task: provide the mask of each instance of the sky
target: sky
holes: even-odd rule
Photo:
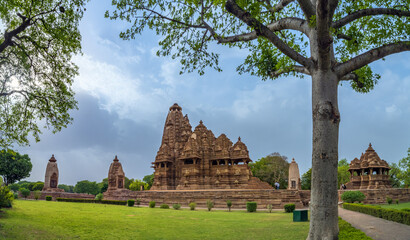
[[[151,165],[161,144],[162,132],[169,107],[176,102],[182,107],[183,114],[188,114],[193,130],[200,120],[217,136],[223,133],[234,142],[240,137],[247,146],[251,159],[255,161],[273,152],[295,159],[299,166],[301,175],[311,167],[312,142],[311,87],[310,77],[301,79],[289,77],[266,81],[247,75],[239,75],[235,69],[246,58],[246,51],[217,46],[223,73],[208,68],[203,76],[196,73],[178,75],[181,68],[178,60],[155,55],[160,37],[148,30],[134,40],[126,41],[119,38],[119,33],[128,27],[124,22],[105,19],[104,12],[111,7],[108,1],[90,1],[80,26],[82,37],[83,55],[74,57],[74,61],[79,67],[80,74],[75,80],[73,87],[80,110],[71,112],[75,122],[55,135],[45,130],[39,143],[31,142],[29,147],[16,147],[20,153],[28,154],[34,166],[28,181],[43,181],[48,160],[54,153],[59,169],[59,183],[72,185],[81,180],[100,181],[107,177],[110,164],[116,155],[122,164],[125,174],[129,178],[140,179],[154,172]],[[406,52],[388,57],[371,65],[382,77],[371,93],[363,94],[354,92],[347,82],[339,87],[339,108],[341,116],[339,140],[339,159],[346,158],[349,162],[366,150],[370,141],[380,157],[390,163],[397,162],[407,155],[407,150],[410,146],[410,53]]]

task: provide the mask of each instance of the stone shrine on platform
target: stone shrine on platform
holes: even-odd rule
[[[299,169],[298,168],[298,164],[296,163],[294,157],[289,165],[288,184],[288,189],[291,190],[301,190],[301,185]]]
[[[253,176],[248,164],[251,160],[246,145],[239,139],[234,145],[224,133],[216,138],[210,129],[209,131],[201,120],[199,124],[193,132],[187,115],[183,116],[182,112],[182,108],[175,103],[169,110],[165,123],[161,145],[153,163],[154,173],[154,182],[151,190],[182,190],[205,189],[273,189],[268,183],[264,182]]]
[[[51,158],[50,158],[46,168],[45,178],[44,185],[42,191],[55,192],[64,192],[64,190],[58,188],[58,182],[59,174],[58,167],[56,161],[57,161],[54,156],[54,153]]]
[[[389,172],[390,168],[386,161],[381,159],[380,158],[373,148],[370,143],[369,146],[365,153],[361,155],[360,160],[356,158],[350,162],[349,171],[351,173],[350,182],[346,184],[347,189],[378,189],[391,188]]]

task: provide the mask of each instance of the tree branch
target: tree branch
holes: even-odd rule
[[[381,8],[371,8],[369,9],[365,9],[359,10],[348,15],[337,21],[332,24],[332,27],[336,29],[344,26],[358,19],[366,16],[385,15],[392,15],[401,17],[404,16],[409,17],[410,15],[410,11],[399,10],[395,9]]]
[[[315,6],[313,5],[312,4],[310,0],[298,0],[298,2],[307,20],[310,20],[313,15],[314,17],[316,11],[315,10]]]
[[[269,11],[273,14],[280,11],[284,8],[289,4],[295,0],[281,0],[279,3],[274,6],[270,8],[269,7]]]
[[[353,71],[369,64],[375,61],[385,57],[392,54],[406,51],[410,51],[410,41],[403,41],[405,42],[400,42],[388,44],[368,51],[353,58],[343,63],[336,66],[335,71],[339,77],[342,77],[349,73]]]
[[[281,52],[295,61],[300,64],[308,68],[311,66],[311,61],[306,58],[300,54],[290,47],[284,42],[268,28],[252,16],[247,12],[238,6],[235,0],[227,0],[225,7],[227,11],[231,13],[235,16],[240,19],[255,30],[257,35],[261,35],[265,37],[277,47]]]
[[[270,74],[272,78],[276,78],[278,77],[282,74],[293,72],[296,72],[308,75],[310,75],[310,73],[307,68],[306,68],[302,66],[298,66],[296,65],[291,68],[287,69],[281,69],[276,71]]]
[[[286,29],[295,30],[302,32],[307,35],[309,30],[308,27],[307,21],[303,20],[304,19],[289,17],[291,18],[284,18],[277,21],[268,25],[267,26],[268,29],[273,32],[282,30]],[[225,37],[220,37],[217,39],[219,44],[220,43],[229,43],[243,41],[250,41],[258,38],[258,35],[256,31],[251,32],[237,35]]]

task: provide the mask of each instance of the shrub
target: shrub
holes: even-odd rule
[[[360,202],[364,200],[365,199],[365,195],[362,192],[358,191],[347,191],[343,193],[341,197],[343,201],[349,203]]]
[[[207,200],[207,204],[206,202],[208,210],[209,211],[211,211],[212,207],[213,209],[214,204],[211,200]]]
[[[195,210],[196,206],[196,203],[194,202],[192,202],[189,204],[190,210]]]
[[[35,191],[34,192],[34,196],[35,200],[38,200],[39,199],[41,195],[41,191],[37,190]]]
[[[247,202],[246,204],[247,212],[256,212],[257,207],[257,203],[255,202]]]
[[[154,201],[150,201],[149,204],[150,209],[151,208],[155,208],[156,202]]]
[[[25,188],[21,188],[20,191],[20,192],[24,198],[27,198],[30,194],[30,190],[29,190]]]
[[[231,200],[227,200],[226,203],[229,211],[231,211],[232,203],[232,201]]]
[[[177,203],[178,204],[173,204],[173,209],[178,210],[181,208],[181,205]]]
[[[397,199],[395,200],[396,204],[399,204],[399,199]]]
[[[351,226],[351,224],[345,221],[339,217],[339,223],[338,221],[339,229],[339,234],[338,236],[340,240],[344,239],[355,240],[371,240],[373,239],[367,236],[366,235],[366,234],[359,230]]]
[[[136,204],[139,208],[140,202],[141,204],[141,199],[137,198],[136,200]]]
[[[364,213],[370,215],[388,220],[410,225],[410,212],[405,211],[401,210],[393,209],[382,208],[379,206],[363,205],[357,204],[343,203],[343,208],[350,210],[359,212]]]
[[[128,199],[130,200],[127,200],[127,204],[129,207],[133,207],[135,202],[136,201],[132,199]]]
[[[19,193],[15,192],[13,194],[14,199],[18,199],[18,194]]]
[[[38,182],[34,184],[32,188],[32,191],[37,191],[35,190],[41,191],[43,189],[44,185],[44,183],[42,182]]]
[[[267,208],[270,214],[272,211],[272,204],[268,204],[267,207]]]
[[[13,192],[6,186],[0,186],[0,208],[8,208],[12,207],[13,196]]]
[[[162,209],[169,209],[169,205],[167,204],[161,204],[160,207]],[[154,206],[155,206],[155,205],[154,204]]]
[[[295,209],[295,204],[288,204],[284,205],[284,208],[285,212],[289,213],[294,211]]]
[[[393,201],[392,198],[388,197],[386,198],[386,202],[390,205],[392,202]]]
[[[52,196],[46,196],[46,201],[52,201]]]
[[[103,199],[103,194],[102,193],[98,193],[95,197],[95,200],[100,201]]]

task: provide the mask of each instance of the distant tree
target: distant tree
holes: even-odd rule
[[[309,170],[302,175],[301,182],[301,186],[302,190],[311,190],[311,176],[312,170],[310,167]]]
[[[129,189],[130,184],[135,180],[131,178],[132,179],[130,179],[126,177],[125,176],[124,183],[124,188]],[[107,180],[107,185],[108,183],[108,178]]]
[[[398,165],[401,169],[397,176],[403,183],[405,187],[409,187],[410,185],[410,148],[409,147],[407,153],[408,153],[407,157],[404,158],[399,161]]]
[[[77,108],[77,103],[74,98],[74,94],[71,88],[74,78],[78,73],[78,68],[71,59],[73,55],[81,53],[81,37],[78,26],[83,14],[85,3],[89,0],[44,0],[40,1],[24,0],[17,1],[13,0],[1,0],[0,11],[0,74],[0,113],[1,117],[0,126],[1,133],[0,146],[4,147],[16,142],[21,145],[26,145],[30,142],[27,137],[30,132],[35,141],[39,141],[39,136],[41,132],[39,124],[44,125],[55,133],[73,121],[68,112]]]
[[[100,190],[97,183],[95,182],[91,182],[87,180],[83,180],[78,182],[77,183],[74,188],[74,192],[79,193],[86,193],[95,195],[99,193],[100,191]]]
[[[390,182],[393,188],[399,188],[403,187],[403,181],[397,176],[401,176],[403,175],[401,170],[397,163],[390,163],[389,165],[391,169],[390,169],[389,173],[390,177]]]
[[[12,150],[0,150],[0,175],[3,177],[4,183],[6,186],[15,182],[19,180],[30,176],[30,173],[32,169],[32,165],[29,158],[27,154],[21,156],[19,153]]]
[[[288,175],[289,169],[289,164],[286,156],[282,156],[278,153],[273,153],[254,162],[249,164],[251,170],[254,176],[268,183],[273,186],[275,182],[279,182],[280,188],[285,189],[287,188]]]
[[[129,189],[133,191],[139,191],[141,190],[141,186],[143,186],[144,190],[147,190],[148,186],[148,184],[138,179],[136,179],[130,184]]]
[[[20,188],[19,190],[23,197],[26,198],[30,195],[30,190],[25,188]]]
[[[339,188],[340,188],[341,184],[344,184],[350,181],[350,172],[348,171],[349,169],[349,164],[346,159],[340,159],[338,163],[338,183],[336,187]]]
[[[148,190],[152,187],[154,179],[154,174],[150,174],[152,175],[148,175],[144,176],[143,181],[148,184],[147,190]]]
[[[108,178],[105,178],[101,181],[103,182],[98,183],[98,185],[100,189],[100,193],[103,193],[107,191],[108,187]]]
[[[32,191],[41,191],[43,189],[44,185],[44,183],[42,182],[36,182],[32,188]]]
[[[8,185],[9,189],[15,192],[17,192],[19,190],[20,186],[19,184],[15,183]]]
[[[74,192],[74,186],[70,185],[63,184],[59,184],[58,187],[59,188],[64,190],[65,192],[72,193]]]

